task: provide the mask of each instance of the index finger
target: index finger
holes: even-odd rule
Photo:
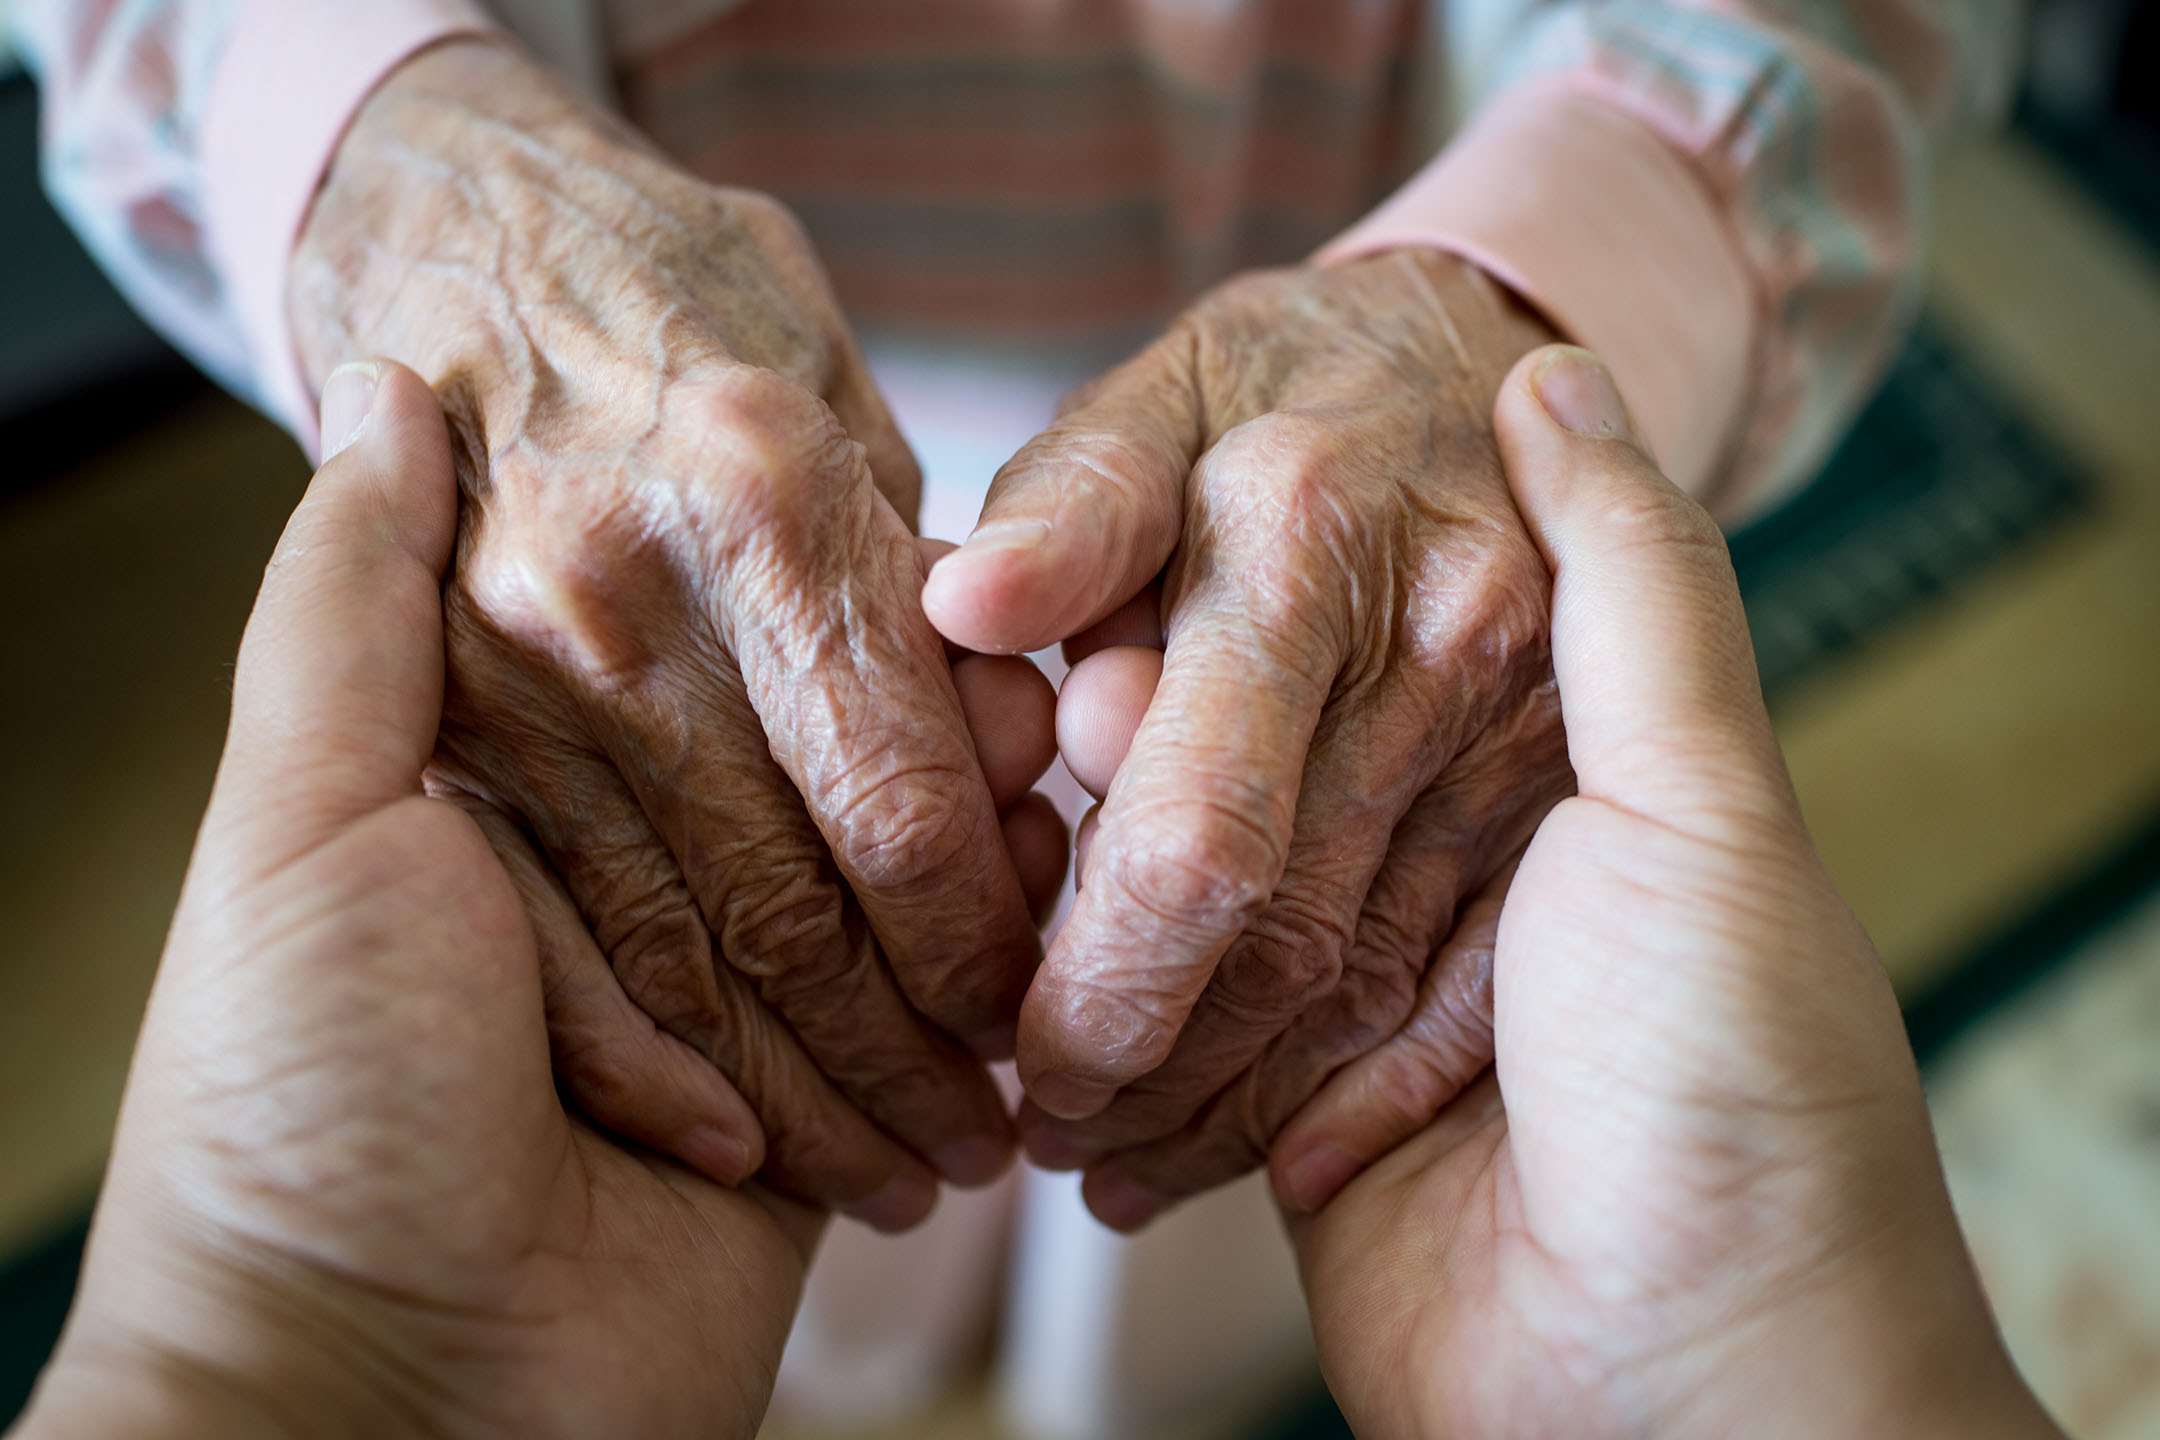
[[[736,661],[775,758],[792,782],[875,934],[907,999],[935,1022],[987,1054],[1006,1050],[1017,1005],[1040,953],[1037,935],[971,740],[943,644],[920,609],[921,564],[915,538],[873,486],[860,449],[845,440],[829,413],[797,412],[799,452],[766,465],[790,478],[768,498],[778,513],[766,528],[769,552],[727,576]]]
[[[1086,882],[1023,1007],[1019,1061],[1022,1081],[1039,1107],[1063,1119],[1082,1119],[1103,1109],[1116,1089],[1160,1065],[1231,944],[1272,899],[1287,865],[1308,752],[1342,658],[1341,628],[1329,619],[1336,598],[1299,573],[1299,560],[1267,526],[1208,532],[1207,545],[1187,554],[1158,685],[1106,798],[1089,844]],[[1202,465],[1232,472],[1248,490],[1286,482],[1272,473],[1268,446],[1226,440]]]

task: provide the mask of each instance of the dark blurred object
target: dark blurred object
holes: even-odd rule
[[[87,436],[102,444],[160,413],[177,399],[199,394],[206,382],[139,319],[103,275],[47,200],[39,183],[37,148],[37,95],[29,79],[19,72],[0,81],[0,214],[8,217],[0,236],[0,425],[9,457],[9,485],[30,485],[50,472],[52,461],[79,448]]]
[[[2160,236],[2160,85],[2160,7],[2143,0],[2034,0],[2018,122],[2021,130],[2051,151],[2066,169],[2150,243]]]
[[[1878,392],[1817,478],[1779,507],[1731,536],[1733,558],[1754,636],[1761,677],[1774,714],[1795,685],[1840,655],[1865,645],[1903,616],[1919,611],[2062,522],[2090,510],[2094,490],[2089,476],[1924,315]]]
[[[87,1205],[82,1215],[24,1255],[9,1257],[0,1266],[0,1429],[10,1425],[24,1406],[65,1319],[88,1235],[89,1216]]]
[[[2096,123],[2118,113],[2152,122],[2160,113],[2160,100],[2149,94],[2140,96],[2129,83],[2132,76],[2152,74],[2142,63],[2150,60],[2155,21],[2151,8],[2137,0],[2039,0],[2034,10],[2024,84],[2034,104],[2043,113],[2062,121]]]

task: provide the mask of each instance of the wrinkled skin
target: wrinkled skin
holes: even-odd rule
[[[294,516],[273,558],[237,664],[231,733],[139,1041],[83,1278],[67,1330],[22,1434],[46,1440],[96,1435],[752,1436],[757,1430],[822,1217],[755,1187],[727,1188],[575,1120],[552,1084],[534,926],[475,816],[421,792],[442,698],[443,634],[438,584],[451,549],[455,495],[444,423],[419,377],[390,367],[362,439],[329,463]]]
[[[1438,252],[1400,252],[1329,267],[1248,275],[1205,297],[1159,342],[1085,391],[998,475],[975,537],[933,571],[924,604],[946,636],[981,650],[1016,651],[1062,639],[1075,660],[1058,715],[1067,761],[1104,802],[1087,824],[1080,899],[1027,997],[1019,1041],[1025,1143],[1041,1164],[1089,1168],[1084,1190],[1097,1216],[1122,1228],[1258,1165],[1276,1131],[1334,1070],[1395,1034],[1424,986],[1462,996],[1444,1045],[1467,1082],[1491,1055],[1481,974],[1430,975],[1460,899],[1491,879],[1569,785],[1546,644],[1547,575],[1505,489],[1491,437],[1491,402],[1506,368],[1550,331],[1477,269]]]
[[[546,862],[513,868],[541,929],[556,1066],[573,1097],[599,1122],[732,1182],[756,1170],[785,1191],[893,1228],[914,1223],[934,1201],[936,1173],[966,1184],[989,1179],[1010,1161],[1011,1125],[978,1057],[1002,1052],[1040,946],[1009,846],[1039,861],[1060,844],[1027,787],[1048,760],[1047,707],[1006,659],[961,665],[1045,721],[996,777],[971,740],[946,649],[920,612],[925,561],[910,531],[920,480],[796,224],[770,200],[686,179],[513,52],[479,42],[444,45],[403,66],[370,101],[343,142],[297,251],[289,307],[311,376],[356,353],[408,361],[445,397],[464,499],[447,610],[448,696],[432,787],[507,814]]]
[[[1392,1041],[1339,1073],[1279,1137],[1272,1177],[1289,1207],[1324,1370],[1356,1434],[1382,1440],[1432,1436],[2055,1436],[1996,1335],[1949,1202],[1913,1057],[1882,964],[1814,853],[1764,709],[1744,617],[1721,535],[1616,428],[1576,433],[1551,420],[1531,387],[1542,356],[1526,362],[1501,399],[1499,434],[1522,506],[1555,568],[1555,663],[1580,790],[1542,821],[1506,892],[1482,895],[1451,944],[1495,952],[1496,1069],[1433,1118],[1432,1057],[1415,1035]],[[1374,1112],[1374,1095],[1402,1095],[1401,1116]],[[1376,1162],[1338,1194],[1345,1161]]]

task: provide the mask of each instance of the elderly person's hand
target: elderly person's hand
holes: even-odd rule
[[[312,485],[278,545],[240,654],[229,739],[140,1040],[76,1307],[22,1436],[753,1435],[761,1417],[819,1223],[816,1213],[748,1186],[738,1191],[608,1138],[567,1116],[552,1082],[536,939],[511,876],[465,808],[422,792],[444,691],[440,580],[452,547],[456,496],[446,430],[427,387],[412,373],[384,366],[368,419]]]
[[[1258,1164],[1279,1125],[1335,1070],[1397,1031],[1464,896],[1490,880],[1570,783],[1549,680],[1545,570],[1509,499],[1491,438],[1491,401],[1510,364],[1551,332],[1474,266],[1435,251],[1408,250],[1339,265],[1243,276],[1205,298],[1160,341],[1083,392],[999,474],[973,538],[932,572],[924,603],[943,634],[982,651],[1020,651],[1064,638],[1076,663],[1060,711],[1061,742],[1078,779],[1101,798],[1076,907],[1028,995],[1019,1038],[1024,1139],[1043,1164],[1090,1167],[1085,1193],[1099,1217],[1122,1228]],[[1476,1004],[1451,1036],[1467,1082],[1490,1056]]]
[[[1326,1207],[1293,1224],[1325,1370],[1357,1434],[1374,1437],[1474,1435],[2054,1435],[1996,1337],[1948,1201],[1912,1056],[1880,961],[1814,855],[1764,710],[1738,595],[1718,530],[1630,441],[1616,389],[1588,355],[1555,348],[1519,366],[1498,403],[1498,438],[1521,509],[1554,571],[1553,656],[1579,792],[1540,825],[1504,897],[1482,900],[1452,946],[1494,948],[1497,1069],[1429,1124],[1433,1059],[1418,1024],[1337,1075],[1277,1140],[1276,1188],[1294,1212]],[[1371,1159],[1379,1162],[1331,1199],[1328,1177]]]
[[[935,1176],[980,1183],[1009,1163],[1012,1126],[978,1056],[1003,1053],[1040,944],[1007,844],[1037,857],[1061,845],[1047,803],[1023,798],[1050,756],[1048,691],[1008,659],[962,663],[957,681],[919,603],[926,566],[910,530],[920,480],[796,223],[768,199],[691,181],[509,49],[473,41],[442,46],[402,66],[371,99],[342,143],[296,254],[289,309],[311,375],[356,352],[408,361],[444,395],[465,501],[447,604],[448,686],[435,782],[506,813],[547,862],[518,871],[541,927],[557,1065],[581,1106],[607,1125],[730,1181],[759,1168],[779,1188],[890,1228],[912,1224],[934,1203]],[[963,718],[971,672],[994,696],[1008,753],[978,755]]]

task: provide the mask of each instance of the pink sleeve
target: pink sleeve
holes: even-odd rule
[[[1444,152],[1375,213],[1321,252],[1323,263],[1406,243],[1440,246],[1475,260],[1612,364],[1641,427],[1674,479],[1730,517],[1758,509],[1811,474],[1877,380],[1916,303],[1928,171],[1934,145],[1966,122],[2001,110],[2011,75],[2018,0],[1580,0],[1548,6],[1518,28],[1496,93]]]
[[[1381,207],[1321,252],[1323,264],[1413,243],[1438,246],[1473,261],[1535,306],[1572,339],[1600,353],[1611,365],[1644,437],[1677,483],[1699,494],[1742,407],[1757,324],[1750,277],[1718,211],[1687,165],[1648,129],[1560,85],[1532,83],[1491,104],[1441,156]]]
[[[230,387],[252,398],[314,448],[315,405],[298,372],[283,308],[288,256],[313,193],[345,126],[374,86],[402,60],[438,39],[492,28],[473,0],[30,0],[17,20],[27,57],[41,78],[44,170],[56,202],[123,291],[170,339]]]
[[[487,30],[488,20],[471,0],[245,0],[205,110],[200,141],[211,261],[226,280],[230,306],[254,357],[262,403],[316,453],[317,404],[300,371],[287,323],[284,295],[288,261],[318,183],[349,121],[382,78],[415,52],[450,36]]]

